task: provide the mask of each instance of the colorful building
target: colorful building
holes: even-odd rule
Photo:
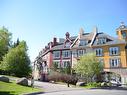
[[[47,69],[50,68],[53,63],[59,64],[58,65],[59,68],[60,66],[64,68],[68,66],[69,63],[72,67],[73,69],[73,65],[76,64],[76,63],[80,56],[81,56],[89,52],[95,52],[97,57],[99,61],[103,63],[105,72],[113,72],[120,75],[122,84],[127,82],[127,26],[124,25],[124,23],[121,23],[120,28],[119,26],[116,30],[117,37],[116,38],[109,35],[105,33],[101,32],[98,31],[97,27],[94,28],[92,32],[88,33],[84,32],[85,31],[81,28],[78,35],[76,36],[69,36],[71,35],[67,32],[65,35],[65,38],[59,38],[61,39],[53,38],[53,41],[48,43],[48,45],[41,51],[40,52],[37,58],[34,63],[36,64],[39,62],[43,64],[44,63],[46,64],[46,71],[48,71]],[[41,71],[44,72],[46,72],[45,71]],[[41,61],[38,61],[39,60]],[[37,73],[36,74],[37,76]]]

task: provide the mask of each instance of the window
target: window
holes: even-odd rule
[[[65,42],[65,47],[70,47],[70,43],[68,41],[66,44]]]
[[[98,38],[98,40],[97,44],[105,44],[106,42],[106,38]]]
[[[115,59],[110,59],[110,66],[113,67],[119,67],[120,65],[120,59],[118,58],[113,58]]]
[[[119,48],[117,47],[110,47],[109,50],[110,55],[118,55],[119,53]]]
[[[103,49],[101,48],[97,48],[96,50],[95,48],[96,56],[103,56]]]
[[[80,46],[84,46],[88,44],[88,41],[86,40],[80,40],[79,45]]]
[[[85,54],[85,50],[78,50],[78,56],[83,56]]]
[[[65,68],[70,65],[70,61],[63,61],[62,67]]]
[[[59,61],[54,61],[53,64],[56,64],[54,65],[58,67],[56,68],[60,68],[61,66]]]
[[[63,58],[67,58],[70,57],[70,51],[66,50],[67,51],[62,51],[62,54]]]
[[[53,54],[53,58],[60,58],[60,51],[54,51]]]

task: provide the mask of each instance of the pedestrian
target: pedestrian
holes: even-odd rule
[[[67,83],[67,87],[70,87],[69,82],[68,80]]]
[[[32,75],[31,80],[31,87],[34,87],[34,77]]]

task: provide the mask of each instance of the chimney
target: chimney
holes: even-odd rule
[[[69,32],[66,32],[65,36],[67,37],[65,38],[69,38],[70,36]]]
[[[53,45],[56,45],[57,43],[57,38],[54,37],[53,40]]]
[[[50,50],[53,46],[53,42],[50,42],[49,46],[50,48]]]
[[[81,37],[82,39],[82,37],[84,33],[83,27],[82,29],[81,27],[78,35],[80,39]]]

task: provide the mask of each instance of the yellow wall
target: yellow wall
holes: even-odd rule
[[[118,45],[113,45],[107,46],[109,45],[105,46],[97,47],[95,48],[102,48],[103,50],[103,54],[105,54],[101,57],[97,57],[99,58],[103,58],[104,60],[104,67],[106,68],[110,68],[110,61],[109,63],[110,59],[110,58],[117,57],[119,57],[121,62],[121,67],[127,67],[127,59],[125,47],[125,44],[120,44]],[[120,54],[116,56],[110,56],[109,53],[109,48],[111,47],[119,47],[120,51]]]
[[[127,30],[119,30],[118,32],[117,30],[118,39],[123,40],[123,39],[126,40],[127,42],[127,38],[125,39],[124,39],[122,35],[122,31],[126,32],[126,36],[127,34]]]
[[[122,31],[117,31],[118,39],[123,39],[121,32]]]

